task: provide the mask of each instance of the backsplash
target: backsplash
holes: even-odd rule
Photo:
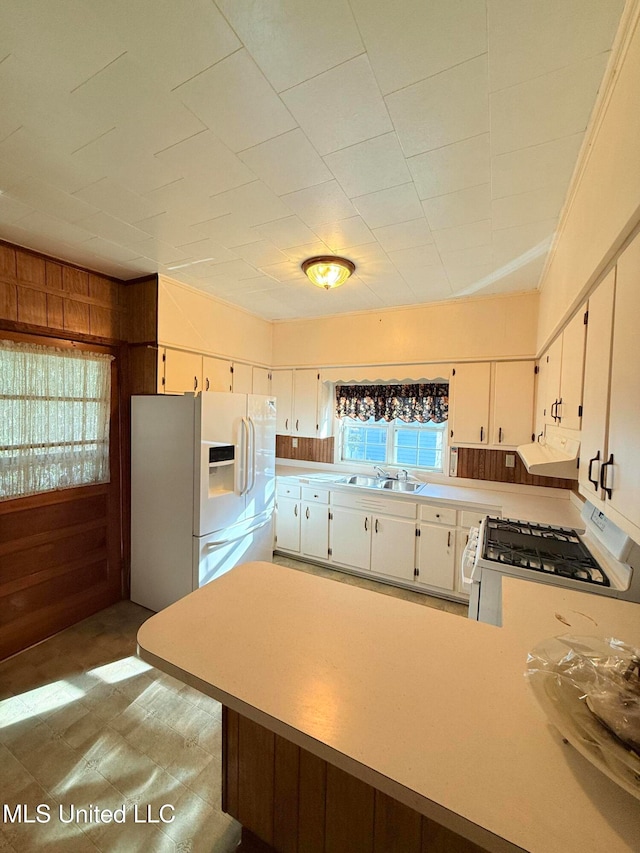
[[[280,458],[302,460],[313,462],[334,463],[334,437],[321,439],[297,437],[297,447],[293,447],[294,437],[283,435],[276,435],[276,457]]]
[[[521,459],[515,451],[493,450],[482,448],[460,448],[458,450],[458,477],[521,484],[567,489],[574,489],[577,485],[577,480],[571,480],[533,475],[528,473]],[[505,464],[505,458],[507,454],[515,456],[515,467],[509,469]]]

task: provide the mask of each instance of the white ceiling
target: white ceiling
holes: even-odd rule
[[[623,8],[623,0],[219,0],[3,0],[0,14],[0,238],[124,279],[158,271],[270,319],[308,317],[536,288],[555,229]],[[298,266],[309,255],[340,253],[356,262],[356,274],[344,287],[328,293],[310,285]]]

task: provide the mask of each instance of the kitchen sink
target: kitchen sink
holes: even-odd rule
[[[362,475],[353,475],[346,479],[346,484],[364,487],[380,487],[384,481],[378,478]]]
[[[403,481],[392,479],[388,479],[383,482],[382,488],[394,491],[409,492],[414,492],[420,489],[424,486],[424,483]]]

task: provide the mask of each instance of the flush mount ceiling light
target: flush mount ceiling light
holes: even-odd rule
[[[317,256],[305,260],[301,265],[303,271],[314,285],[327,289],[335,288],[343,284],[355,270],[355,264],[347,259],[334,256]]]

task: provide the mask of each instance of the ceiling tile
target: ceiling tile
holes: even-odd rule
[[[155,157],[177,176],[195,176],[205,191],[212,195],[232,189],[255,180],[255,176],[247,166],[217,138],[207,129],[170,147],[156,153]]]
[[[425,199],[443,195],[489,182],[490,178],[490,160],[489,133],[477,136],[412,158],[407,161],[414,180],[419,197]]]
[[[280,282],[298,281],[303,282],[305,278],[304,274],[301,269],[299,264],[289,261],[270,265],[265,265],[260,267],[261,272]]]
[[[519,265],[546,254],[550,246],[555,230],[557,220],[553,219],[493,231],[494,262],[498,265]]]
[[[561,3],[545,0],[534,3],[505,0],[488,0],[487,7],[490,51],[489,72],[490,90],[494,91],[515,85],[610,50],[624,5],[623,0],[565,0]]]
[[[325,161],[337,179],[347,195],[351,198],[382,189],[393,187],[411,180],[407,164],[396,134],[392,132],[338,151],[326,156]]]
[[[607,60],[605,53],[504,90],[491,94],[491,120],[492,154],[496,155],[560,138],[584,131],[587,125],[598,89],[601,83]]]
[[[341,251],[348,247],[356,246],[367,243],[374,243],[376,239],[369,228],[360,216],[350,218],[331,223],[326,223],[315,228],[316,233],[329,247],[333,251]]]
[[[447,274],[452,290],[456,296],[462,296],[464,291],[468,289],[472,292],[480,292],[493,281],[492,275],[494,272],[494,264],[492,263],[473,265],[459,265],[454,264],[446,266]]]
[[[337,181],[333,180],[281,196],[281,200],[303,220],[306,224],[312,228],[316,225],[357,215],[353,205]]]
[[[492,198],[496,199],[545,187],[554,187],[566,192],[584,136],[577,134],[493,157],[491,161]]]
[[[91,233],[80,226],[59,219],[39,211],[33,211],[19,220],[20,227],[70,244],[81,243],[93,237]]]
[[[254,266],[241,259],[213,264],[207,268],[206,272],[208,279],[223,278],[233,281],[240,281],[245,279],[254,277],[258,274]]]
[[[403,277],[413,292],[418,302],[428,302],[446,299],[451,297],[452,293],[451,287],[445,272],[441,264],[435,264],[429,267],[422,267],[410,269],[402,272]]]
[[[330,249],[322,240],[318,240],[311,243],[299,246],[286,248],[283,252],[290,261],[299,265],[308,258],[321,255],[332,254]]]
[[[303,83],[283,93],[281,97],[318,152],[323,155],[392,131],[393,127],[385,104],[373,75],[366,55],[361,55]]]
[[[325,0],[320,4],[287,0],[268,4],[256,3],[251,0],[218,0],[218,5],[277,91],[287,89],[363,52],[363,46],[348,3],[344,0]]]
[[[235,253],[241,258],[251,265],[257,268],[266,265],[285,262],[286,256],[270,242],[267,240],[262,240],[242,245],[235,247]]]
[[[289,208],[272,190],[259,180],[255,180],[242,186],[215,195],[211,198],[210,207],[213,216],[221,216],[225,214],[234,214],[248,225],[259,225],[269,221],[280,219],[289,216],[291,212]]]
[[[239,50],[178,88],[176,94],[206,126],[213,130],[232,151],[237,152],[283,133],[295,127],[295,122],[286,108],[246,50]]]
[[[443,264],[448,272],[453,269],[474,268],[493,263],[493,248],[491,244],[471,247],[450,251],[440,253]]]
[[[429,244],[433,242],[433,238],[425,217],[414,220],[382,227],[374,230],[374,235],[384,249],[390,251]]]
[[[167,213],[174,218],[180,218],[183,225],[190,225],[212,218],[215,214],[212,199],[195,178],[180,178],[146,193],[143,197],[153,206],[152,216],[158,213]],[[137,225],[140,219],[149,219],[149,213],[133,223]]]
[[[486,55],[482,55],[385,97],[404,154],[409,157],[481,134],[489,130],[489,111]]]
[[[423,200],[422,205],[429,224],[433,230],[453,227],[491,218],[491,202],[490,183],[485,183],[432,198]]]
[[[476,246],[491,245],[491,219],[486,219],[433,232],[434,241],[440,252],[446,252],[469,248]]]
[[[139,250],[140,254],[161,264],[167,265],[177,263],[188,258],[187,253],[183,250],[151,237],[149,240],[136,244],[135,249]]]
[[[204,264],[207,267],[217,263],[228,262],[232,262],[237,259],[237,255],[233,252],[210,238],[204,238],[190,241],[176,246],[182,251],[187,254],[188,258],[180,267],[182,268],[198,266],[198,273],[200,270],[200,264]],[[131,248],[135,248],[134,244]]]
[[[164,212],[136,222],[136,227],[147,234],[165,242],[168,242],[179,247],[185,244],[190,244],[202,239],[202,234],[192,226],[185,223],[183,217],[178,213]]]
[[[436,266],[441,267],[441,260],[437,249],[435,245],[431,244],[429,245],[392,251],[388,253],[389,257],[405,279],[409,275],[420,271],[427,267]]]
[[[309,243],[316,239],[317,235],[312,231],[296,216],[291,216],[265,223],[254,228],[260,235],[271,242],[280,249],[288,248],[294,246],[298,246],[305,243]]]
[[[35,209],[52,216],[73,223],[97,213],[98,208],[68,193],[34,178],[28,178],[13,188],[11,194],[14,198]]]
[[[142,253],[128,248],[101,237],[96,236],[82,243],[82,249],[92,253],[97,256],[111,260],[116,262],[125,264],[130,261],[140,258]]]
[[[517,292],[536,289],[539,285],[545,262],[546,256],[537,256],[518,265],[514,268],[508,266],[496,269],[484,279],[472,286],[467,288],[459,294],[466,296]]]
[[[9,193],[0,192],[0,222],[5,223],[10,223],[15,222],[35,210],[33,208],[12,197]]]
[[[107,177],[73,193],[79,198],[119,219],[131,224],[160,212],[156,203],[148,198],[132,192],[122,185]]]
[[[107,3],[93,4],[94,14],[101,25],[99,32],[103,33],[107,28],[115,30],[130,54],[167,90],[175,87],[217,62],[241,47],[241,43],[214,3],[209,0],[189,0],[188,13],[184,5],[173,0],[136,0],[135,4],[127,0],[111,0]]]
[[[370,228],[376,228],[420,218],[423,212],[413,182],[399,186],[364,195],[353,199],[354,205]]]
[[[256,234],[251,225],[247,225],[246,220],[236,212],[193,224],[196,230],[212,238],[223,246],[231,249],[255,241]]]
[[[244,163],[278,195],[286,194],[330,180],[332,176],[323,161],[300,129],[296,129],[242,152],[240,156]]]
[[[558,187],[546,187],[510,196],[503,197],[492,202],[492,221],[494,229],[500,229],[544,220],[555,219],[559,217],[565,197],[565,189],[562,185]]]
[[[126,245],[133,244],[149,238],[149,233],[141,229],[103,212],[99,212],[77,221],[80,226],[99,237],[109,241]]]
[[[377,78],[385,95],[487,52],[486,11],[484,0],[458,0],[454,3],[449,0],[409,0],[392,6],[369,0],[351,0],[351,5]]]

